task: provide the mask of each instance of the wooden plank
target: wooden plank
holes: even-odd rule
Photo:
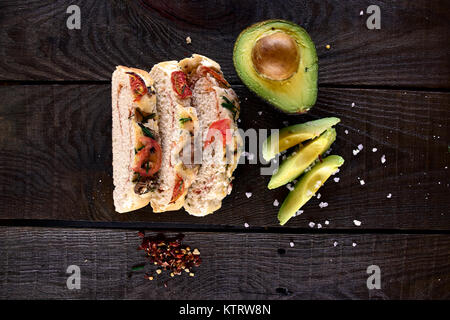
[[[154,267],[147,265],[146,269],[129,274],[133,266],[145,262],[142,251],[137,250],[140,240],[136,231],[77,229],[63,229],[0,227],[0,234],[0,299],[201,299],[382,299],[448,299],[450,290],[450,235],[386,235],[364,234],[304,235],[244,233],[186,233],[184,242],[200,250],[203,264],[195,270],[195,277],[190,277],[186,274],[173,278],[164,273],[152,282],[144,278],[144,272],[155,272]],[[68,290],[66,286],[67,277],[66,270],[69,265],[78,265],[81,270],[81,290]],[[381,269],[381,290],[367,290],[367,267],[376,264]],[[294,247],[289,247],[292,240]]]
[[[72,221],[103,221],[159,223],[179,226],[188,224],[200,227],[231,227],[244,228],[244,222],[253,227],[277,227],[277,207],[273,207],[274,200],[282,201],[289,191],[284,187],[270,191],[266,187],[269,177],[260,175],[260,165],[247,163],[238,167],[233,191],[216,214],[201,218],[192,217],[183,212],[153,214],[150,207],[128,214],[115,214],[112,199],[111,135],[110,85],[15,85],[0,87],[0,126],[2,133],[0,140],[0,219],[50,219]],[[239,126],[244,129],[282,128],[285,121],[292,124],[326,116],[338,116],[343,120],[337,127],[338,137],[331,150],[347,160],[339,175],[340,180],[337,184],[331,179],[320,191],[322,197],[311,201],[304,207],[305,213],[286,224],[291,228],[308,228],[309,222],[320,223],[324,228],[449,230],[450,226],[449,205],[449,160],[448,143],[450,139],[449,122],[450,93],[321,88],[318,102],[308,115],[290,116],[276,111],[252,95],[242,86],[234,86],[242,101],[242,121]],[[365,148],[355,157],[353,152],[360,143]],[[319,202],[327,202],[330,206],[320,209]],[[360,228],[354,225],[353,220],[362,221]],[[245,192],[252,192],[252,197],[247,199]],[[383,154],[387,163],[379,161]],[[324,224],[325,220],[331,221],[329,225]]]
[[[68,30],[66,26],[67,15],[66,10],[74,1],[66,0],[37,0],[31,1],[9,0],[0,3],[0,80],[109,80],[114,67],[119,64],[136,66],[148,69],[157,62],[172,59],[179,59],[192,53],[204,54],[219,61],[232,84],[238,82],[232,63],[232,50],[234,42],[240,31],[255,22],[273,18],[283,18],[299,23],[308,30],[317,47],[320,64],[320,84],[333,85],[373,85],[445,88],[450,88],[450,45],[446,36],[450,26],[449,12],[450,3],[444,0],[432,1],[371,1],[370,5],[378,5],[381,10],[381,30],[369,30],[366,26],[368,2],[362,0],[352,1],[232,1],[169,1],[165,0],[137,1],[98,1],[92,0],[78,1],[77,5],[81,8],[81,30]],[[185,39],[189,35],[192,39],[192,44],[186,44]],[[330,50],[324,49],[327,44],[332,45]]]

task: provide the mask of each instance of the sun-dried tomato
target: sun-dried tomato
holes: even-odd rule
[[[135,73],[129,72],[130,84],[133,94],[134,100],[135,102],[140,101],[143,95],[147,94],[148,90],[145,84],[145,83],[141,77]]]
[[[230,133],[231,120],[229,119],[222,119],[212,123],[209,128],[206,139],[205,140],[204,148],[205,148],[213,142],[215,141],[215,138],[217,134],[217,132],[220,132],[222,138],[223,146],[225,147],[227,143],[231,142],[231,131]]]
[[[141,136],[138,141],[143,144],[144,147],[136,154],[137,161],[135,167],[133,167],[133,171],[134,171],[143,177],[149,177],[155,174],[160,169],[162,160],[162,151],[160,146],[157,141],[149,137]]]
[[[181,71],[173,71],[171,75],[172,88],[179,98],[183,99],[192,96],[192,92],[189,87],[187,81],[185,73]]]
[[[219,83],[220,84],[227,88],[230,88],[230,84],[224,79],[223,75],[213,69],[209,67],[203,66],[202,65],[199,69],[199,74],[202,76],[206,76],[206,74],[209,74],[215,78]]]
[[[174,186],[172,197],[170,202],[172,203],[177,201],[180,196],[184,193],[185,189],[184,180],[178,175],[176,175],[176,177],[175,188]]]

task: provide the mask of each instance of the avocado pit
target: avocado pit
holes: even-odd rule
[[[300,55],[296,41],[289,35],[283,32],[276,32],[263,37],[257,40],[252,50],[252,60],[255,70],[262,76],[271,80],[280,81],[288,79],[296,73],[299,65]]]

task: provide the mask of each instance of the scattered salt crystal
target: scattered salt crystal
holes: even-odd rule
[[[319,224],[317,224],[317,228],[319,229],[323,227],[322,226],[319,222]]]
[[[326,219],[324,223],[326,224],[324,225],[329,225],[329,221],[327,220]]]
[[[249,224],[248,223],[244,223],[244,227],[247,228],[249,228]]]
[[[383,154],[381,158],[381,162],[383,165],[386,161],[386,158],[384,154]]]
[[[357,220],[353,220],[353,222],[356,226],[360,226],[361,225],[361,221]]]
[[[247,159],[251,161],[253,160],[255,155],[252,153],[248,153],[247,155]]]
[[[245,194],[247,198],[250,198],[252,195],[252,193],[250,192],[246,192]]]
[[[339,177],[335,177],[334,180],[337,184],[340,180],[340,178]]]
[[[240,123],[241,123],[241,119],[238,119],[237,122]]]
[[[352,244],[353,247],[356,247],[357,245],[354,241]]]
[[[283,125],[286,126],[290,125],[289,124],[289,122],[287,121],[283,121]]]
[[[363,185],[365,184],[365,181],[364,180],[360,180],[360,184]]]
[[[312,228],[316,225],[315,224],[314,222],[310,222],[309,225],[310,228]]]
[[[359,143],[358,148],[360,151],[363,150],[363,146],[364,145],[360,144]]]
[[[360,12],[360,16],[362,16],[364,14],[362,9]]]
[[[338,242],[336,241],[334,241],[333,245],[335,248],[338,244]]]
[[[350,132],[347,130],[344,131],[346,135],[347,134]]]
[[[326,202],[320,202],[319,206],[320,208],[324,208],[328,206],[328,203]]]
[[[294,215],[294,217],[301,215],[304,211],[302,210],[298,210]]]
[[[390,192],[387,196],[388,200],[389,199],[393,196],[392,195]]]
[[[373,152],[377,152],[377,148],[373,148],[372,151]]]
[[[294,242],[291,241],[290,243],[290,247],[294,247],[295,243],[294,245]]]
[[[187,44],[191,44],[192,41],[189,35],[187,38],[186,36],[186,42]]]
[[[258,111],[258,115],[262,115],[262,111]]]
[[[353,155],[355,156],[361,151],[359,149],[355,149],[354,151],[353,149]]]
[[[321,198],[321,194],[319,192],[317,195],[317,199],[320,199]]]
[[[279,202],[276,198],[273,203],[274,204],[272,205],[277,207],[279,204]]]
[[[353,107],[355,107],[355,103],[353,101],[351,105]]]
[[[293,189],[294,191],[294,187],[290,184],[287,184],[286,186],[288,190],[292,191]]]

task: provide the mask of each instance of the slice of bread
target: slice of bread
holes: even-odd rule
[[[222,139],[216,139],[208,145],[203,144],[202,163],[196,178],[187,194],[184,208],[189,214],[197,216],[205,216],[221,208],[223,198],[231,192],[232,186],[233,173],[237,166],[241,153],[242,141],[241,137],[237,132],[236,122],[239,116],[239,108],[238,98],[223,77],[220,67],[215,61],[203,56],[195,54],[190,58],[185,58],[178,64],[188,76],[192,91],[192,106],[197,110],[200,131],[204,140],[207,139],[210,126],[217,121],[225,121],[230,124],[230,130],[233,134],[231,141],[227,141],[225,147]]]
[[[183,206],[186,194],[194,179],[198,170],[198,166],[185,160],[185,147],[193,145],[194,133],[198,127],[198,122],[196,110],[191,107],[191,100],[190,95],[182,98],[174,90],[172,83],[172,73],[181,71],[177,61],[167,61],[156,64],[150,71],[150,75],[155,81],[154,85],[157,93],[157,102],[156,106],[159,117],[159,127],[161,140],[162,156],[162,165],[159,174],[158,189],[152,196],[150,204],[155,212],[159,212],[177,210]],[[182,92],[184,95],[184,86]],[[190,160],[190,156],[186,157]]]
[[[112,143],[113,165],[113,181],[115,188],[113,192],[114,204],[116,211],[121,213],[136,210],[145,206],[148,204],[152,195],[149,186],[156,183],[150,179],[145,179],[137,178],[133,168],[137,160],[135,156],[136,151],[143,145],[138,141],[143,134],[142,128],[139,126],[138,121],[149,130],[155,134],[154,138],[159,144],[158,131],[159,133],[156,113],[156,97],[153,82],[148,73],[139,69],[118,66],[112,76]],[[146,88],[137,100],[136,95],[131,86],[130,77],[144,82]],[[144,121],[143,114],[150,119]]]

